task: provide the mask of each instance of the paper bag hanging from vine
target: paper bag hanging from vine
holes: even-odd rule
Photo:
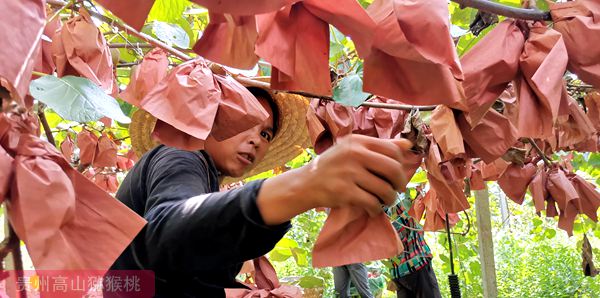
[[[0,203],[2,203],[8,193],[9,189],[9,182],[11,181],[13,174],[13,159],[0,145],[0,172],[2,173],[0,176]]]
[[[36,60],[36,64],[34,70],[40,72],[48,74],[52,74],[55,70],[56,67],[52,55],[52,41],[49,39],[52,39],[56,31],[60,30],[62,27],[62,23],[60,18],[56,17],[45,25],[43,33],[48,39],[42,38],[42,47],[40,52]]]
[[[428,190],[424,197],[420,193],[415,199],[411,208],[408,212],[410,216],[414,218],[419,223],[425,215],[425,222],[423,226],[423,231],[435,231],[444,230],[446,227],[446,220],[445,216],[446,214],[440,203],[440,198],[433,188]],[[458,215],[454,213],[448,214],[449,226],[453,227],[460,219]]]
[[[249,289],[239,288],[231,288],[225,289],[226,297],[229,298],[240,298],[263,297],[273,297],[298,298],[302,297],[302,291],[298,286],[286,285],[280,283],[275,270],[270,262],[265,256],[262,256],[253,260],[249,261],[253,268],[254,284],[248,283],[244,283]]]
[[[145,220],[96,186],[70,166],[61,154],[48,143],[31,134],[31,126],[26,117],[14,117],[9,120],[10,129],[3,131],[0,136],[2,148],[10,148],[15,157],[14,165],[15,171],[11,186],[11,203],[8,210],[9,219],[17,234],[25,243],[36,269],[41,270],[90,269],[107,270],[145,224]],[[18,146],[13,148],[9,143],[11,138],[18,138]],[[8,118],[2,115],[3,122]]]
[[[470,208],[470,205],[465,196],[464,191],[464,177],[459,174],[451,175],[445,175],[441,165],[444,160],[439,147],[435,140],[431,139],[431,141],[428,154],[425,160],[425,164],[427,171],[427,175],[430,186],[436,193],[444,194],[444,196],[440,198],[440,204],[444,213],[455,213]]]
[[[596,190],[596,186],[575,173],[569,172],[571,173],[567,173],[567,177],[571,182],[573,186],[577,192],[579,196],[579,201],[577,205],[580,213],[584,214],[593,221],[598,222],[597,211],[600,206],[600,193]]]
[[[595,0],[577,0],[568,2],[558,3],[548,1],[551,15],[554,22],[554,29],[560,32],[564,38],[569,57],[568,70],[576,74],[582,80],[600,89],[600,47],[597,46],[600,44],[600,4]]]
[[[406,103],[420,105],[443,104],[453,108],[464,109],[464,93],[460,83],[463,79],[462,69],[449,32],[448,11],[448,5],[446,1],[439,0],[431,1],[377,0],[366,10],[377,24],[372,52],[365,58],[364,69],[364,90],[371,93],[400,100]],[[435,81],[435,89],[430,85]],[[426,15],[426,23],[422,23]]]
[[[138,31],[141,31],[144,24],[153,5],[156,0],[129,0],[125,1],[119,0],[97,0],[97,2],[105,8],[111,11],[115,15]]]
[[[386,139],[392,139],[398,137],[403,131],[408,120],[408,112],[403,110],[381,109],[364,106],[360,106],[354,110],[354,124],[353,133]],[[401,102],[377,96],[374,96],[365,102],[397,104]],[[409,127],[412,123],[408,123]]]
[[[219,13],[224,13],[238,15],[252,15],[268,13],[279,10],[285,6],[301,1],[302,0],[260,0],[248,1],[226,0],[190,0],[207,8],[210,12]]]
[[[372,34],[375,24],[356,0],[330,1],[304,0],[275,12],[257,16],[257,20],[259,35],[256,46],[256,54],[272,65],[271,82],[271,88],[281,90],[304,91],[317,94],[331,95],[331,87],[329,67],[329,24],[333,25],[343,33],[349,35],[355,44],[358,54],[364,56],[368,54],[372,41]]]
[[[560,211],[559,216],[558,227],[566,231],[569,236],[572,235],[574,220],[578,212],[577,204],[579,203],[579,196],[572,184],[567,178],[563,169],[556,167],[549,170],[547,184],[548,193],[557,204]]]
[[[530,26],[529,34],[524,46],[523,52],[520,57],[519,66],[522,75],[518,81],[518,125],[519,137],[545,138],[551,136],[553,132],[553,126],[557,119],[562,97],[562,91],[564,83],[563,76],[566,70],[568,59],[567,51],[561,33],[547,27],[543,24],[538,22]]]
[[[465,91],[467,110],[466,119],[473,127],[478,124],[496,100],[514,78],[517,74],[519,58],[522,52],[525,38],[521,31],[514,20],[505,20],[499,24],[465,54],[461,59],[463,69],[465,77],[463,85]]]
[[[45,22],[45,1],[41,0],[33,0],[29,1],[2,1],[0,4],[0,28],[4,28],[0,31],[0,40],[5,41],[0,51],[0,90],[5,89],[9,92],[11,97],[25,107],[24,100],[28,92],[29,84],[36,59],[41,48],[41,38],[43,33]],[[15,24],[26,24],[20,26]]]
[[[166,52],[159,48],[154,48],[145,55],[142,61],[139,65],[132,67],[130,81],[125,91],[119,94],[119,97],[125,101],[135,106],[140,107],[140,101],[167,75],[169,62]]]
[[[558,149],[571,150],[578,145],[586,143],[590,139],[594,140],[597,132],[593,124],[579,105],[575,100],[566,95],[566,100],[568,103],[568,109],[569,113],[564,117],[560,117],[556,127],[556,136],[558,140]]]
[[[482,119],[480,123],[475,126],[469,125],[465,114],[459,114],[457,118],[457,122],[465,142],[475,155],[474,157],[480,157],[485,163],[491,163],[505,154],[517,141],[517,130],[505,116],[492,109],[490,109]]]
[[[532,163],[528,163],[520,167],[518,164],[511,164],[498,179],[498,184],[507,196],[516,203],[521,205],[523,203],[527,189],[537,171],[537,166]]]
[[[593,124],[595,129],[600,133],[600,93],[597,91],[594,91],[587,93],[584,99],[584,102],[587,109],[587,115],[589,119]]]
[[[99,86],[107,93],[117,93],[111,54],[103,34],[96,26],[93,22],[87,10],[81,8],[78,15],[68,20],[60,30],[53,36],[53,55],[59,77],[70,75],[86,77]]]
[[[539,215],[541,211],[545,209],[545,203],[548,196],[547,187],[546,189],[547,173],[545,167],[541,166],[543,167],[538,167],[536,172],[528,187],[532,197],[536,211]]]
[[[397,255],[404,250],[396,232],[385,213],[381,213],[374,217],[370,217],[365,211],[358,208],[350,207],[338,209],[332,209],[321,231],[313,248],[313,253],[312,263],[314,267],[329,267],[389,258]]]
[[[466,153],[461,132],[455,119],[453,110],[444,105],[440,105],[432,112],[430,126],[433,137],[439,146],[445,159],[464,158]]]
[[[351,134],[354,126],[354,118],[352,108],[330,101],[324,102],[318,99],[312,99],[307,114],[307,124],[312,144],[317,154],[321,154],[335,143],[341,137]]]
[[[209,13],[210,22],[203,32],[201,38],[196,43],[194,47],[194,52],[207,59],[221,64],[240,69],[250,69],[256,65],[259,59],[255,52],[255,46],[258,35],[255,15],[247,16],[242,16],[227,14],[223,14]]]
[[[268,113],[248,90],[233,79],[213,74],[205,61],[201,57],[182,64],[175,68],[140,102],[140,106],[158,119],[153,135],[163,144],[191,150],[203,149],[204,142],[210,133],[218,140],[226,139],[255,126],[268,117]],[[216,113],[223,113],[219,118]]]

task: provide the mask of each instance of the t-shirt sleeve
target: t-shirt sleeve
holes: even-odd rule
[[[275,226],[265,225],[256,204],[257,195],[263,181],[253,181],[238,189],[222,192],[210,192],[209,171],[202,155],[186,151],[173,151],[157,157],[146,177],[147,199],[145,214],[148,223],[145,233],[145,244],[148,261],[151,268],[162,274],[177,273],[208,272],[221,268],[235,266],[242,262],[262,255],[270,251],[289,229],[290,222]]]

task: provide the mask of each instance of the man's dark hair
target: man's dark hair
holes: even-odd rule
[[[267,100],[273,112],[273,132],[274,136],[277,133],[279,125],[279,111],[278,107],[270,93],[264,89],[257,87],[247,87],[247,88],[254,96],[258,98],[258,97],[263,98]]]

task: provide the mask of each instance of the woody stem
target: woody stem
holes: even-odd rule
[[[532,138],[526,138],[527,142],[529,142],[543,160],[546,166],[550,167],[552,164],[552,163],[549,159],[539,147],[536,143]]]
[[[462,7],[469,7],[477,9],[486,12],[504,16],[512,18],[526,20],[530,20],[547,21],[552,20],[550,12],[546,11],[542,11],[538,9],[534,8],[527,9],[523,8],[517,8],[500,4],[495,2],[484,0],[450,0],[457,3]]]

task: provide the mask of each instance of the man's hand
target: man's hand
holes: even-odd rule
[[[385,140],[359,135],[351,135],[341,139],[338,143],[307,165],[299,169],[291,171],[265,181],[258,195],[257,202],[260,211],[266,224],[277,224],[282,223],[303,212],[312,208],[319,207],[339,208],[345,206],[351,206],[363,208],[372,216],[382,212],[381,204],[390,205],[395,201],[397,191],[403,191],[407,182],[402,166],[402,152],[407,150],[412,146],[408,140]]]

